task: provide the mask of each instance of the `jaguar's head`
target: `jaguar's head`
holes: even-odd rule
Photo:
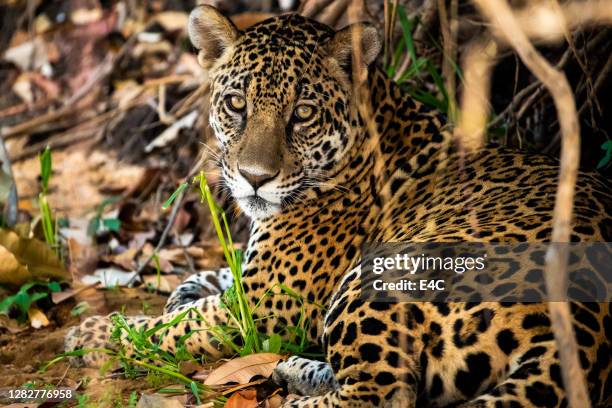
[[[231,21],[210,6],[200,6],[191,13],[189,24],[190,39],[199,52],[198,59],[201,65],[209,70],[211,85],[210,123],[220,143],[223,178],[242,210],[253,219],[261,219],[272,215],[304,197],[305,193],[324,186],[327,179],[333,175],[355,143],[358,122],[351,81],[354,37],[361,39],[360,62],[356,68],[366,70],[380,50],[380,42],[375,28],[364,24],[353,25],[337,32],[324,25],[297,15],[284,15],[267,20],[240,32]],[[359,30],[360,35],[353,36],[353,29]]]

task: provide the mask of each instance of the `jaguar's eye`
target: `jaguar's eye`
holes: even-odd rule
[[[242,96],[236,95],[229,95],[226,99],[226,103],[229,109],[231,110],[239,113],[243,112],[246,106],[246,101]]]
[[[315,108],[313,106],[309,105],[300,105],[295,108],[294,113],[295,116],[298,121],[306,121],[310,119],[311,119],[315,112]]]

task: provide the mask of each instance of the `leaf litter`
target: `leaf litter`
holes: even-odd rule
[[[188,9],[163,0],[144,5],[131,2],[65,1],[41,3],[30,15],[19,1],[6,6],[19,22],[6,27],[6,41],[0,39],[0,131],[6,146],[10,174],[3,172],[0,178],[0,208],[17,207],[17,222],[0,227],[0,303],[10,300],[0,312],[0,387],[73,387],[80,396],[78,406],[130,406],[135,400],[141,406],[181,406],[198,404],[193,395],[177,388],[166,378],[156,379],[147,377],[125,378],[120,373],[70,367],[63,360],[43,371],[38,370],[63,351],[63,339],[68,329],[88,316],[120,310],[128,315],[159,315],[168,294],[192,272],[223,267],[225,260],[208,212],[195,192],[187,191],[163,245],[157,249],[171,214],[160,207],[178,185],[202,168],[213,187],[218,179],[214,161],[214,143],[207,121],[208,78],[199,66],[185,34]],[[179,371],[202,383],[223,380],[231,385],[215,385],[219,390],[217,402],[232,406],[278,406],[282,399],[267,379],[281,356],[273,353],[261,353],[206,365],[190,360],[182,362]],[[235,212],[221,191],[212,190],[226,212],[237,249],[246,238],[248,221]],[[244,28],[271,15],[255,12],[236,16],[236,24]],[[40,154],[48,145],[52,162],[42,188]],[[13,182],[18,193],[14,199],[9,193]],[[171,398],[164,387],[175,391]]]

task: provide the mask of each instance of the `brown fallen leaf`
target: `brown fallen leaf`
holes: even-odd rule
[[[156,394],[149,395],[147,394],[143,394],[135,407],[140,408],[180,408],[185,407],[183,403],[177,399],[171,398]]]
[[[3,59],[11,62],[18,66],[23,71],[29,71],[30,69],[39,70],[48,63],[48,59],[44,40],[40,37],[35,37],[33,40],[25,42],[16,46],[7,49],[4,53]]]
[[[239,391],[235,393],[226,401],[225,408],[256,408],[258,405],[256,397],[256,391],[251,389],[249,390],[245,390]]]
[[[225,384],[229,382],[234,382],[240,384],[248,383],[254,376],[259,375],[267,378],[271,375],[282,356],[274,353],[258,353],[238,358],[228,361],[211,372],[203,383],[208,386]],[[194,379],[197,379],[197,373]]]
[[[22,265],[12,253],[2,246],[0,244],[0,283],[8,284],[12,283],[15,285],[20,285],[23,281],[27,280],[29,273],[26,266]]]
[[[67,242],[69,258],[69,270],[74,282],[77,281],[83,276],[91,274],[95,271],[99,257],[98,252],[94,246],[83,244],[76,239],[72,238],[68,238],[68,242]]]
[[[136,264],[135,259],[137,256],[137,248],[129,248],[119,254],[109,255],[102,257],[102,260],[110,262],[121,267],[126,270],[132,270],[136,268]]]
[[[279,395],[275,394],[266,399],[265,404],[264,403],[265,408],[280,408],[283,402],[284,402],[283,398]]]
[[[142,277],[146,286],[159,291],[163,293],[170,293],[179,286],[182,281],[177,275],[160,275],[159,277],[156,275],[145,275]]]
[[[265,20],[275,15],[271,13],[261,12],[243,12],[245,13],[234,14],[231,18],[235,25],[241,30],[249,27],[257,23]]]
[[[95,282],[88,285],[81,286],[77,288],[69,288],[65,290],[58,292],[53,292],[51,295],[52,303],[56,304],[60,303],[75,296],[84,291],[91,288],[98,286],[100,282]]]
[[[174,270],[174,266],[166,259],[160,256],[158,252],[157,260],[159,263],[160,272],[165,273],[172,273]],[[141,253],[139,257],[138,262],[140,264],[144,263],[155,250],[155,249],[150,243],[146,243],[143,247]],[[155,262],[152,259],[148,265],[156,269],[157,266]]]
[[[165,11],[155,14],[154,20],[162,26],[165,30],[170,32],[179,31],[184,31],[188,24],[188,15],[186,12],[178,11]]]
[[[25,331],[30,327],[26,324],[22,324],[18,323],[15,319],[12,319],[7,316],[3,314],[0,314],[0,329],[6,329],[9,333],[16,334]]]
[[[0,284],[15,286],[19,286],[28,281],[39,279],[53,278],[59,280],[65,280],[69,279],[68,273],[55,253],[47,244],[37,239],[21,237],[12,231],[0,229]]]
[[[49,321],[45,314],[41,310],[34,306],[30,306],[28,313],[30,324],[33,328],[37,329],[43,327],[49,326]]]
[[[81,277],[80,281],[86,285],[91,285],[95,283],[100,283],[102,287],[111,288],[118,286],[128,286],[133,279],[136,281],[140,281],[140,277],[134,272],[128,272],[118,268],[112,267],[106,268],[99,268],[92,274]]]
[[[194,373],[202,369],[202,366],[196,362],[187,360],[188,361],[181,361],[179,364],[179,370],[181,374],[186,375],[186,376]]]

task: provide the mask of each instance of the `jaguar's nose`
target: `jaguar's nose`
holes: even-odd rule
[[[255,191],[260,187],[266,183],[272,180],[279,174],[280,170],[265,169],[257,168],[253,168],[238,166],[239,173],[249,182]]]

